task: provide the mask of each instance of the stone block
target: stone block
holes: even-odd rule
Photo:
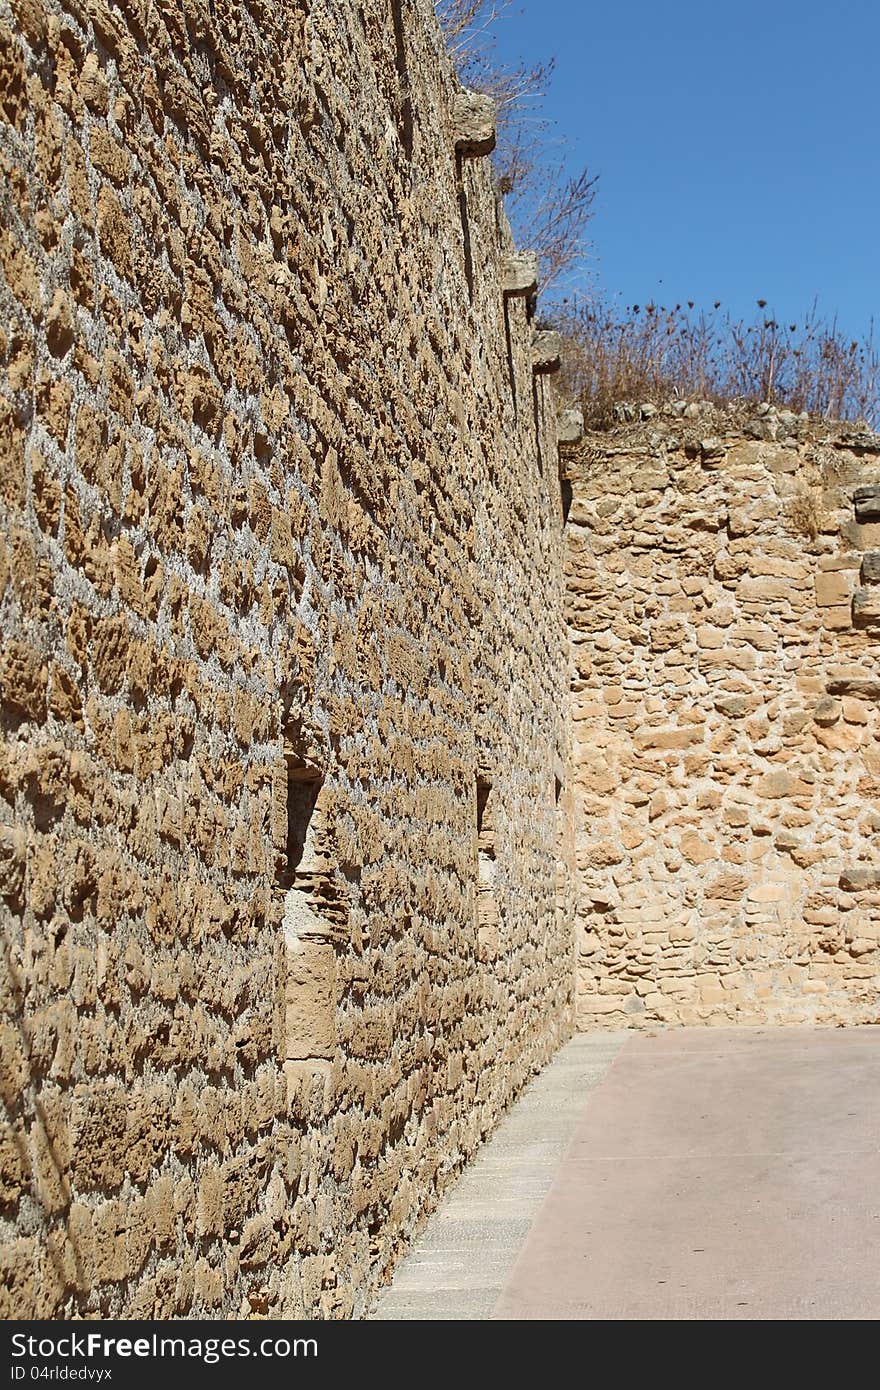
[[[0,665],[0,699],[17,715],[40,722],[45,716],[48,681],[48,666],[40,653],[27,643],[17,640],[10,640],[5,644]]]
[[[21,911],[25,903],[26,845],[26,835],[21,827],[0,826],[0,894],[15,913]]]
[[[501,283],[503,294],[512,297],[529,297],[537,292],[538,282],[538,259],[536,253],[527,251],[505,253],[501,259]]]
[[[582,411],[577,407],[566,409],[560,412],[557,418],[557,439],[559,444],[563,446],[569,446],[578,444],[584,436],[584,421]]]
[[[873,550],[865,553],[862,558],[861,564],[860,577],[863,584],[869,584],[880,583],[880,550]]]
[[[842,700],[842,711],[844,720],[849,724],[867,725],[869,717],[869,708],[863,701],[846,695]]]
[[[860,552],[865,552],[880,547],[880,521],[868,521],[861,523],[854,520],[842,522],[839,529],[841,537],[850,547]]]
[[[795,474],[801,466],[801,460],[798,454],[794,451],[782,449],[775,449],[768,452],[765,458],[765,465],[770,473],[781,474]]]
[[[880,889],[880,868],[856,867],[841,872],[839,879],[840,888],[848,892],[862,892]]]
[[[767,882],[748,889],[746,895],[748,901],[760,904],[774,904],[783,901],[786,895],[785,885],[774,882]]]
[[[490,154],[496,145],[496,109],[494,100],[489,96],[464,89],[454,95],[452,105],[452,119],[455,150],[463,157],[478,157]]]
[[[314,1058],[332,1058],[336,1045],[336,951],[331,942],[305,939],[293,944],[286,951],[287,972],[285,1022],[285,1056],[288,1061],[299,1061]]]
[[[828,693],[832,695],[854,695],[863,697],[867,699],[880,699],[880,680],[867,673],[863,675],[842,676],[829,679],[827,683]]]
[[[720,695],[715,697],[714,704],[717,711],[728,719],[740,719],[746,716],[753,706],[752,700],[748,697],[741,695]]]
[[[127,1148],[127,1130],[128,1098],[125,1089],[116,1082],[97,1082],[90,1085],[78,1085],[73,1092],[72,1124],[73,1172],[77,1188],[82,1192],[93,1188],[110,1189],[118,1187],[124,1179]]]
[[[852,627],[852,612],[851,601],[844,606],[836,606],[821,609],[821,621],[824,628],[829,631],[841,631]]]
[[[717,847],[710,843],[697,833],[693,831],[687,831],[681,837],[680,843],[681,853],[687,861],[696,866],[715,861],[719,858]]]
[[[818,607],[842,606],[849,603],[852,597],[855,586],[855,572],[843,570],[816,574],[814,582],[816,599]]]
[[[678,729],[662,728],[640,730],[636,736],[636,745],[642,749],[663,751],[674,750],[681,750],[693,747],[703,742],[705,734],[703,726],[691,726]]]
[[[880,585],[864,588],[860,588],[855,591],[852,602],[852,619],[853,625],[858,627],[872,625],[880,623]]]
[[[561,334],[551,330],[536,330],[532,336],[532,368],[534,372],[540,374],[553,373],[559,370],[561,364],[562,344]]]
[[[856,521],[860,524],[880,520],[880,486],[875,485],[858,486],[853,493],[853,502]]]
[[[755,787],[757,794],[763,798],[773,800],[789,797],[803,796],[811,791],[810,786],[786,769],[781,768],[767,773],[758,780]]]
[[[830,696],[826,696],[819,700],[815,707],[813,716],[816,723],[826,727],[832,725],[840,718],[842,711],[842,706],[839,700]]]
[[[737,587],[737,598],[742,602],[749,604],[771,604],[790,601],[792,594],[792,584],[784,579],[764,577],[757,578],[744,577]]]
[[[728,450],[723,440],[715,437],[707,437],[700,441],[700,456],[703,466],[711,471],[718,468],[723,464]]]

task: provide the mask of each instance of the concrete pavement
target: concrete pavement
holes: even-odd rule
[[[584,1035],[571,1040],[529,1085],[463,1174],[398,1267],[392,1284],[383,1294],[372,1317],[381,1320],[488,1320],[579,1122],[586,1098],[605,1074],[628,1034]]]
[[[535,1081],[465,1175],[400,1268],[376,1315],[381,1318],[608,1319],[851,1319],[880,1317],[880,1027],[857,1028],[685,1029],[649,1034],[587,1035],[571,1043]]]

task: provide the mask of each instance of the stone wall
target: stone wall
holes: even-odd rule
[[[866,1023],[880,1020],[880,646],[880,488],[880,438],[855,427],[823,425],[783,412],[678,408],[660,413],[648,405],[612,434],[592,437],[568,466],[573,489],[567,562],[568,616],[572,646],[579,907],[578,1017],[583,1028],[674,1023]]]
[[[405,1240],[529,1076],[570,1029],[573,955],[563,819],[567,754],[560,502],[547,340],[532,341],[530,264],[515,258],[487,165],[486,105],[459,98],[428,0],[309,3],[305,0],[0,0],[0,729],[0,890],[3,912],[0,1175],[0,1316],[358,1316]]]

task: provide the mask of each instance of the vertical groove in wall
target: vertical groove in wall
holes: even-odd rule
[[[399,103],[399,122],[401,143],[407,160],[412,158],[414,145],[414,119],[411,81],[409,71],[404,20],[404,8],[405,0],[391,0],[397,72],[400,92]]]

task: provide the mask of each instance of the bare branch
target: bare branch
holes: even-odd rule
[[[496,25],[513,0],[439,0],[437,10],[461,78],[466,85],[494,97],[498,118],[498,140],[493,160],[516,239],[538,252],[541,269],[541,287],[544,294],[584,258],[585,232],[592,210],[596,180],[584,170],[572,179],[562,164],[555,166],[548,160],[550,124],[541,109],[555,66],[555,60],[511,67],[500,63],[495,52]]]

